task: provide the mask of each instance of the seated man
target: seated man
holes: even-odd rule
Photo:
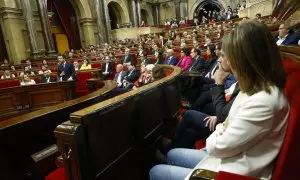
[[[51,78],[51,72],[49,71],[45,71],[42,77],[41,78],[40,83],[46,83],[55,82],[55,80],[52,76]]]
[[[285,23],[284,23],[279,26],[279,31],[278,29],[279,34],[277,38],[276,37],[276,41],[277,45],[297,45],[299,40],[300,40],[300,35],[296,33],[292,30],[288,30],[288,25]]]
[[[132,89],[132,88],[134,85],[135,81],[139,78],[140,74],[140,70],[136,69],[134,65],[130,64],[127,65],[128,69],[128,74],[124,77],[123,84],[123,88],[128,89]]]
[[[173,49],[168,49],[167,52],[167,56],[165,60],[164,64],[171,65],[172,65],[176,66],[178,62],[177,58],[174,56],[173,57],[174,51]]]
[[[116,72],[117,72],[115,76],[115,79],[114,79],[117,83],[117,87],[122,87],[122,83],[124,79],[124,78],[127,74],[127,72],[125,71],[123,71],[123,66],[122,64],[118,64],[116,67]]]
[[[122,63],[124,64],[128,64],[128,63],[132,64],[133,62],[133,57],[131,53],[130,55],[130,49],[128,48],[125,49],[125,54],[122,58]]]
[[[191,51],[191,54],[190,54],[192,58],[193,59],[192,64],[189,69],[188,72],[201,72],[205,70],[205,59],[201,56],[201,52],[200,49],[193,48]]]
[[[101,67],[102,71],[101,70],[102,74],[102,77],[105,79],[113,75],[113,65],[110,60],[109,56],[106,56],[105,59],[105,63],[103,63]]]
[[[140,54],[140,59],[141,65],[145,65],[145,66],[149,64],[151,64],[151,62],[147,57],[146,58],[144,54]]]
[[[213,113],[209,115],[205,112],[201,112],[193,110],[189,110],[184,113],[183,118],[176,132],[171,144],[167,148],[163,150],[166,153],[169,149],[176,148],[192,148],[196,140],[206,138],[213,132],[215,127],[218,123],[222,123],[227,117],[232,104],[235,98],[239,92],[239,87],[236,83],[232,85],[231,92],[230,91],[230,97],[227,97],[228,101],[226,101],[226,95],[225,91],[224,82],[226,78],[226,72],[230,72],[230,66],[227,61],[222,58],[219,59],[220,68],[223,72],[220,71],[216,73],[215,79],[217,86],[213,87],[208,93],[209,96],[212,101],[212,106],[211,106]]]

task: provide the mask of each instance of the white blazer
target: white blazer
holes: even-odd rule
[[[237,96],[230,110],[227,120],[223,124],[219,124],[214,132],[210,135],[206,141],[206,147],[208,154],[194,169],[205,169],[215,171],[223,171],[260,178],[261,179],[270,179],[272,174],[273,165],[276,158],[279,153],[285,134],[289,112],[289,106],[287,100],[282,91],[281,91],[276,87],[272,87],[270,95],[266,92],[262,91],[251,96],[241,92]],[[187,180],[190,175],[185,178]]]

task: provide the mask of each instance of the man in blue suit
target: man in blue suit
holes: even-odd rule
[[[276,37],[276,41],[277,45],[298,45],[298,41],[300,40],[300,35],[296,33],[292,30],[288,30],[288,28],[287,24],[281,24],[279,27],[279,31],[278,29],[279,34],[277,38]]]
[[[168,49],[167,52],[167,58],[165,60],[164,64],[171,65],[172,65],[176,66],[178,62],[177,58],[174,56],[173,55],[174,52],[173,49]]]
[[[59,55],[58,58],[58,62],[59,62],[58,66],[57,71],[58,80],[60,81],[75,80],[75,69],[72,63],[68,62],[66,62],[66,61],[62,55]]]

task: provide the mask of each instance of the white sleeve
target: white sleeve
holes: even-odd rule
[[[251,101],[249,101],[242,106],[236,114],[232,116],[230,120],[231,122],[222,134],[220,131],[216,131],[212,134],[209,137],[206,141],[206,147],[209,155],[215,157],[222,158],[231,157],[241,152],[245,151],[265,137],[271,129],[272,126],[273,110],[271,106],[256,99]]]

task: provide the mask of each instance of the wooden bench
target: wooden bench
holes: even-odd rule
[[[69,115],[73,112],[102,101],[110,97],[109,92],[116,87],[116,83],[112,81],[103,81],[104,85],[102,88],[88,95],[52,106],[20,116],[5,120],[0,122],[0,140],[1,144],[0,149],[0,175],[1,179],[29,179],[36,176],[33,171],[34,161],[31,159],[31,155],[55,143],[55,140],[53,132],[58,125],[69,119]]]
[[[149,84],[137,89],[115,97],[75,112],[70,115],[70,120],[60,125],[56,128],[55,133],[59,150],[63,156],[64,164],[66,171],[67,179],[73,180],[86,179],[139,179],[143,163],[141,156],[147,156],[144,152],[147,149],[154,143],[160,133],[160,129],[165,121],[175,116],[179,108],[179,93],[177,89],[177,79],[181,70],[177,67],[163,65],[163,67],[169,75],[162,79]]]

